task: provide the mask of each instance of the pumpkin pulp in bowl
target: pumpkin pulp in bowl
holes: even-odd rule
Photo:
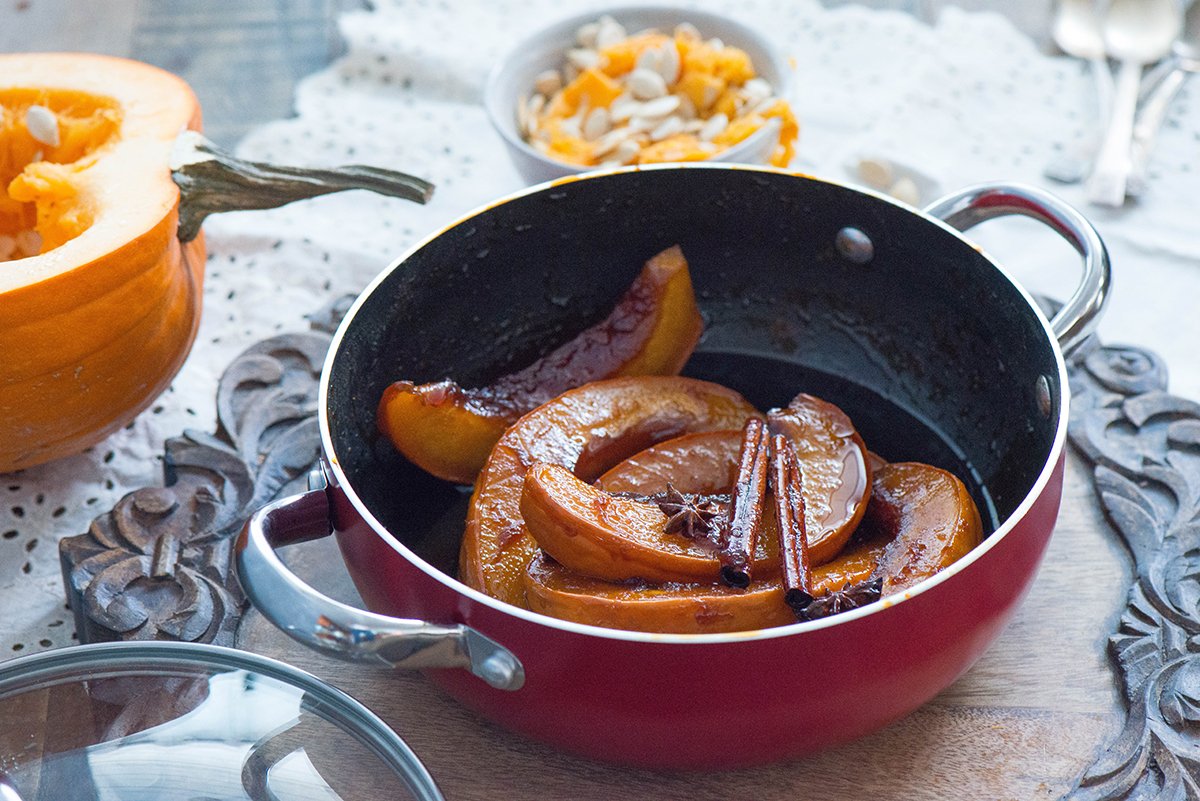
[[[184,244],[177,238],[179,192],[168,165],[172,146],[182,129],[200,130],[200,108],[192,91],[181,79],[148,65],[117,58],[80,54],[0,54],[0,238],[0,242],[17,243],[0,266],[0,472],[23,468],[83,450],[129,421],[167,387],[192,345],[199,319],[205,248],[201,237]]]

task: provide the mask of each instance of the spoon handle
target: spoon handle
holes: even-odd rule
[[[1132,134],[1131,149],[1130,153],[1132,164],[1128,180],[1128,188],[1131,194],[1138,194],[1144,187],[1148,162],[1155,138],[1164,120],[1170,104],[1186,80],[1188,73],[1177,67],[1165,75],[1146,97],[1141,109],[1136,118]]]
[[[1096,95],[1096,112],[1099,120],[1109,120],[1113,108],[1114,82],[1112,71],[1106,58],[1102,57],[1089,59],[1089,70],[1095,85]]]
[[[1087,184],[1088,200],[1097,204],[1118,207],[1122,206],[1125,200],[1127,179],[1131,166],[1129,153],[1142,68],[1142,63],[1132,60],[1123,60],[1119,67],[1111,117],[1107,133],[1101,147],[1095,166]]]

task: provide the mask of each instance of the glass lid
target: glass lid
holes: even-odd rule
[[[233,649],[192,643],[123,642],[69,647],[0,663],[0,801],[406,801],[442,801],[443,797],[428,772],[405,743],[365,706],[311,675],[280,662]]]

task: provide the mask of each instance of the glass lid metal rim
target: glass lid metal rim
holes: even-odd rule
[[[445,801],[434,779],[407,743],[380,718],[353,697],[307,672],[275,659],[229,647],[198,643],[162,641],[122,641],[71,646],[20,657],[0,663],[0,702],[14,694],[38,688],[53,679],[92,678],[80,669],[114,669],[177,668],[190,665],[212,672],[244,670],[301,690],[310,708],[357,739],[395,772],[420,801]]]

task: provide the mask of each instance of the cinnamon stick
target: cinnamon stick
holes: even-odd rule
[[[805,519],[805,504],[802,493],[802,475],[798,457],[794,445],[787,436],[776,434],[772,440],[772,455],[771,488],[775,500],[780,544],[779,548],[786,602],[799,617],[803,617],[803,611],[813,602],[812,587],[812,572],[807,543]]]
[[[728,585],[739,588],[748,586],[751,579],[751,565],[761,524],[767,485],[767,470],[769,450],[767,429],[763,421],[756,418],[747,422],[744,428],[737,478],[733,489],[725,542],[720,555],[722,563],[721,578]]]

